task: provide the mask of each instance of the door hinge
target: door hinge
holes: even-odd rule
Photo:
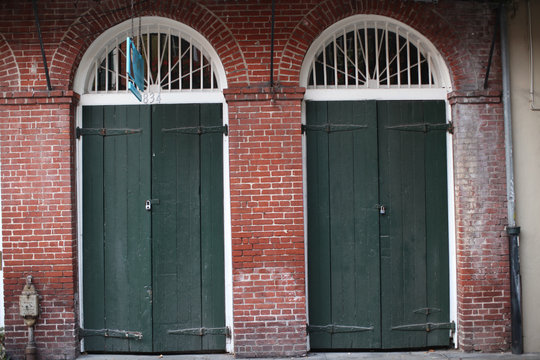
[[[422,331],[429,332],[435,330],[447,329],[450,330],[455,331],[455,324],[453,321],[448,323],[431,323],[415,324],[411,324],[396,326],[391,328],[391,330],[402,331]]]
[[[78,140],[82,135],[88,135],[111,136],[128,135],[132,134],[141,133],[144,131],[141,128],[137,129],[119,128],[115,129],[101,128],[84,128],[76,127],[76,136]]]
[[[430,131],[441,130],[446,131],[451,134],[453,134],[454,127],[452,121],[446,123],[421,123],[409,124],[390,126],[385,126],[385,129],[390,130],[404,131],[417,132],[421,132],[426,133]]]
[[[373,326],[366,327],[358,326],[350,326],[330,324],[328,325],[307,325],[307,333],[320,332],[326,332],[331,334],[338,333],[351,333],[369,331],[375,330]]]
[[[303,134],[307,131],[323,131],[328,133],[332,132],[336,132],[351,131],[363,129],[368,128],[368,125],[348,124],[335,124],[325,123],[327,124],[315,125],[311,125],[301,124],[301,133]]]
[[[170,335],[197,336],[216,335],[224,335],[228,338],[232,337],[230,329],[227,325],[226,327],[210,328],[203,328],[205,327],[197,328],[193,328],[173,330],[169,330],[168,333]]]
[[[202,126],[184,127],[176,128],[162,129],[162,133],[170,133],[187,134],[200,135],[208,133],[222,133],[226,136],[228,136],[228,125],[221,126]]]
[[[79,328],[79,338],[94,336],[99,336],[115,338],[134,339],[138,340],[142,340],[143,336],[142,332],[110,329],[87,329]]]
[[[441,312],[441,309],[437,308],[430,308],[426,307],[428,308],[420,308],[412,311],[414,312],[412,313],[419,314],[429,315],[436,312]]]

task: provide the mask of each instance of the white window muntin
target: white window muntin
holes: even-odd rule
[[[144,58],[152,61],[145,61],[145,92],[160,93],[185,93],[192,92],[212,94],[217,98],[226,84],[225,72],[216,52],[204,37],[188,26],[172,20],[158,17],[143,17],[140,21],[140,27],[138,18],[133,21],[128,20],[106,31],[95,40],[83,57],[74,82],[74,90],[80,94],[127,94],[125,86],[125,41],[127,36],[133,36]],[[139,31],[143,34],[139,38]]]
[[[300,76],[300,85],[307,88],[307,95],[314,90],[338,89],[343,90],[372,90],[408,89],[413,90],[444,89],[446,94],[450,87],[449,75],[441,56],[431,43],[417,31],[406,25],[389,18],[375,15],[357,15],[338,22],[327,29],[316,39],[306,54]]]

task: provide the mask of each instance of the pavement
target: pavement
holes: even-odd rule
[[[457,350],[447,350],[443,351],[396,352],[350,352],[340,353],[336,352],[328,353],[310,353],[306,356],[299,358],[272,358],[272,360],[293,360],[297,359],[316,360],[369,360],[373,359],[378,360],[382,359],[387,360],[492,360],[540,360],[540,353],[531,353],[519,355],[514,355],[510,353],[467,353]],[[76,360],[235,360],[234,355],[226,354],[213,354],[211,355],[85,355],[81,356]]]

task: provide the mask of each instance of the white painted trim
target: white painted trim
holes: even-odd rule
[[[309,219],[307,215],[308,204],[307,200],[307,140],[305,134],[302,137],[302,159],[303,189],[304,225],[304,243],[305,279],[305,294],[306,302],[305,306],[306,312],[306,323],[310,324],[309,323],[309,309],[308,268],[308,223]],[[304,100],[302,103],[301,124],[304,125],[306,124],[306,103]],[[307,345],[307,350],[310,351],[310,338],[309,333],[306,337]]]
[[[447,159],[447,190],[448,212],[448,234],[449,240],[448,244],[449,248],[449,293],[450,297],[449,310],[449,315],[450,321],[454,321],[456,325],[456,330],[453,335],[454,345],[456,349],[458,346],[458,323],[457,310],[458,306],[457,295],[457,264],[456,241],[455,201],[453,147],[453,135],[448,132],[446,137]],[[452,116],[451,107],[447,101],[446,104],[446,114],[448,123],[452,121]]]
[[[229,152],[229,136],[223,136],[223,166],[224,216],[224,248],[225,294],[225,318],[226,326],[231,329],[231,337],[226,338],[226,350],[229,354],[234,352],[234,340],[233,295],[233,286],[232,247],[232,236],[230,184],[230,179],[229,175],[230,171]],[[223,101],[223,124],[228,126],[229,122],[228,113],[228,104]]]
[[[435,83],[439,84],[439,88],[445,88],[449,93],[451,90],[451,79],[450,74],[442,56],[429,39],[413,28],[392,18],[376,15],[369,15],[361,14],[352,16],[337,22],[326,29],[314,40],[307,52],[303,62],[300,74],[300,86],[308,88],[309,75],[313,61],[322,47],[336,36],[342,35],[344,31],[353,30],[356,24],[361,23],[366,23],[372,27],[381,27],[384,29],[387,25],[389,30],[399,29],[400,34],[407,33],[411,42],[412,42],[427,55],[429,55],[433,62],[433,66],[432,71],[435,78]]]
[[[307,89],[303,100],[312,101],[342,101],[349,100],[353,101],[368,100],[446,100],[448,93],[446,89],[425,88],[417,89],[342,89],[339,88],[335,89]]]
[[[163,90],[159,93],[160,100],[151,104],[217,103],[221,103],[223,124],[229,125],[228,107],[221,89],[227,88],[227,80],[225,70],[216,52],[205,38],[193,29],[173,20],[157,17],[142,17],[142,25],[154,28],[168,26],[188,35],[192,43],[208,54],[218,82],[219,89],[212,90],[170,91]],[[76,111],[76,126],[82,126],[82,106],[99,105],[147,105],[138,102],[132,94],[126,91],[120,91],[116,93],[85,93],[86,80],[91,76],[92,67],[94,59],[110,40],[131,29],[131,22],[127,21],[106,31],[96,39],[86,52],[77,71],[74,82],[74,90],[81,95]],[[229,136],[223,136],[223,174],[224,204],[224,240],[225,304],[225,318],[226,326],[230,327],[232,336],[226,340],[226,350],[229,354],[234,352],[233,301],[232,250],[231,222],[229,166]],[[79,316],[80,326],[84,327],[83,297],[82,216],[82,143],[79,139],[76,143],[77,219],[78,229],[77,238],[78,242],[79,280]],[[84,339],[81,343],[81,351],[84,351]]]
[[[213,91],[170,92],[163,92],[159,94],[160,100],[146,103],[140,102],[130,92],[121,92],[113,94],[109,94],[95,93],[82,95],[80,101],[80,105],[138,105],[161,104],[176,104],[199,103],[225,103],[225,99],[222,92],[218,90],[211,90]]]
[[[83,249],[82,234],[83,227],[82,208],[82,181],[83,177],[82,160],[82,141],[76,141],[75,144],[76,177],[77,205],[77,238],[78,260],[78,289],[79,311],[79,317],[80,327],[84,329],[84,319],[83,274],[83,255],[82,257]],[[79,103],[76,109],[75,120],[76,126],[82,126],[82,107]],[[84,337],[81,341],[81,352],[85,351]]]

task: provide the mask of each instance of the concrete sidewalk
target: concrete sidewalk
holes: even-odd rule
[[[449,351],[435,351],[429,352],[425,351],[413,352],[369,352],[347,353],[309,353],[306,357],[298,358],[274,358],[271,360],[287,360],[296,359],[319,360],[362,360],[373,359],[396,360],[457,360],[540,360],[540,353],[535,353],[519,355],[513,355],[510,353],[465,353],[454,349]],[[78,360],[182,360],[231,360],[235,359],[233,355],[223,354],[215,355],[168,355],[164,356],[158,355],[84,355],[78,358]]]

